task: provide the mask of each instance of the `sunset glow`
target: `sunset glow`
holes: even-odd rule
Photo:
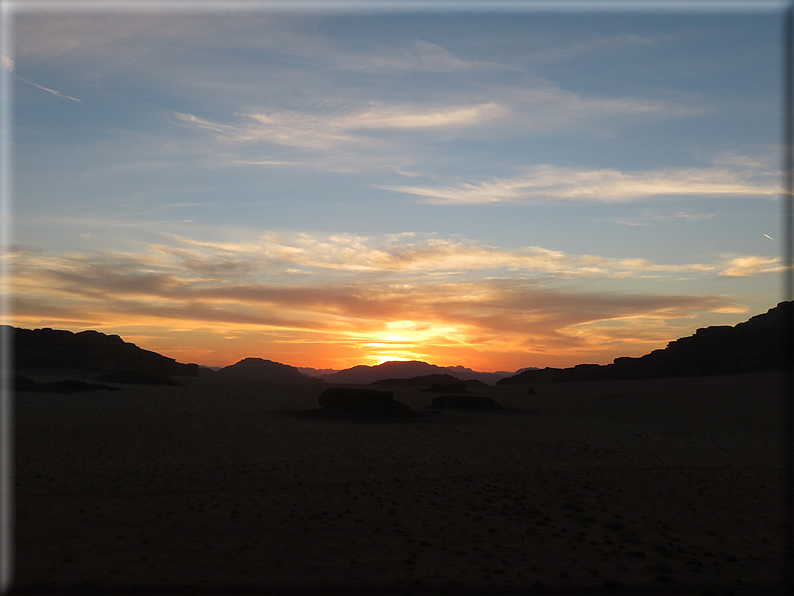
[[[100,2],[94,11],[17,9],[14,53],[1,61],[15,94],[15,242],[3,256],[11,268],[15,327],[103,331],[182,361],[222,367],[246,357],[262,357],[298,367],[337,368],[410,359],[487,371],[609,362],[618,356],[639,356],[708,325],[733,325],[779,302],[779,207],[779,14],[656,15],[538,14],[517,3],[513,14],[339,13],[268,12],[266,4],[204,14],[105,10]]]

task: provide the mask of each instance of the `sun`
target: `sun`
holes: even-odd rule
[[[448,344],[451,340],[455,343],[460,343],[465,337],[463,331],[459,326],[416,320],[407,320],[386,321],[377,328],[362,334],[360,346],[363,352],[362,357],[371,366],[377,366],[390,361],[428,361],[433,358],[432,350],[435,346]]]

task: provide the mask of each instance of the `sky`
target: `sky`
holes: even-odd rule
[[[734,325],[773,307],[781,300],[781,6],[755,11],[541,11],[517,2],[515,10],[452,10],[348,9],[292,10],[259,3],[230,9],[147,10],[53,8],[20,3],[14,15],[12,52],[2,56],[2,67],[13,86],[13,244],[3,257],[9,265],[15,327],[102,331],[182,361],[222,367],[252,356],[297,366],[338,369],[393,360],[414,360],[486,371],[610,362],[618,356],[640,356],[708,325]]]

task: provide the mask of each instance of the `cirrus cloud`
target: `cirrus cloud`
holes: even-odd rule
[[[777,173],[749,168],[702,167],[633,171],[562,167],[547,164],[529,167],[525,174],[510,178],[501,178],[478,182],[466,182],[442,186],[415,185],[381,186],[379,188],[420,196],[423,202],[434,204],[483,204],[509,202],[513,203],[557,200],[613,203],[634,201],[652,197],[675,196],[744,196],[776,198],[779,192],[779,177]]]
[[[415,71],[432,72],[455,72],[486,69],[503,70],[511,67],[485,61],[469,61],[457,57],[441,46],[433,43],[421,40],[415,40],[407,46],[398,48],[382,48],[374,53],[366,54],[344,54],[333,59],[332,63],[334,68],[341,70],[346,70],[378,74],[411,72]]]
[[[612,258],[595,255],[573,255],[537,246],[529,246],[512,249],[483,245],[464,239],[427,238],[417,240],[414,233],[389,235],[381,239],[349,234],[334,234],[326,235],[299,233],[289,235],[270,232],[244,242],[220,242],[200,241],[173,234],[164,235],[172,244],[191,247],[187,249],[166,245],[152,245],[153,250],[180,257],[185,268],[194,268],[205,261],[209,263],[201,268],[217,268],[227,262],[244,262],[271,272],[289,268],[326,275],[336,273],[345,275],[355,272],[382,275],[412,274],[421,276],[456,275],[502,271],[520,275],[563,279],[580,278],[635,278],[687,274],[706,274],[716,270],[717,264],[707,263],[664,264],[640,258]]]
[[[743,257],[736,257],[728,258],[719,272],[719,275],[731,277],[751,277],[764,274],[781,272],[786,268],[781,263],[780,257],[741,256]]]
[[[402,129],[409,130],[475,126],[487,120],[506,116],[507,110],[494,102],[463,105],[411,106],[371,102],[360,109],[342,114],[321,114],[292,111],[251,112],[244,115],[240,124],[220,124],[188,113],[174,113],[174,118],[182,124],[216,133],[223,141],[240,143],[255,142],[266,142],[284,146],[330,150],[344,144],[373,144],[374,138],[354,135],[352,131],[386,129]]]

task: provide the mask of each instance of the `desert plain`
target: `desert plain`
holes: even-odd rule
[[[492,386],[471,391],[498,401],[503,410],[430,412],[431,393],[395,387],[395,398],[416,410],[415,417],[328,417],[316,403],[324,385],[231,381],[208,377],[177,378],[182,386],[121,385],[119,391],[94,391],[68,394],[17,392],[14,399],[15,577],[12,593],[185,594],[272,593],[541,593],[777,594],[783,573],[784,489],[782,372],[633,381],[539,384]],[[39,382],[81,377],[77,371],[24,371]]]

